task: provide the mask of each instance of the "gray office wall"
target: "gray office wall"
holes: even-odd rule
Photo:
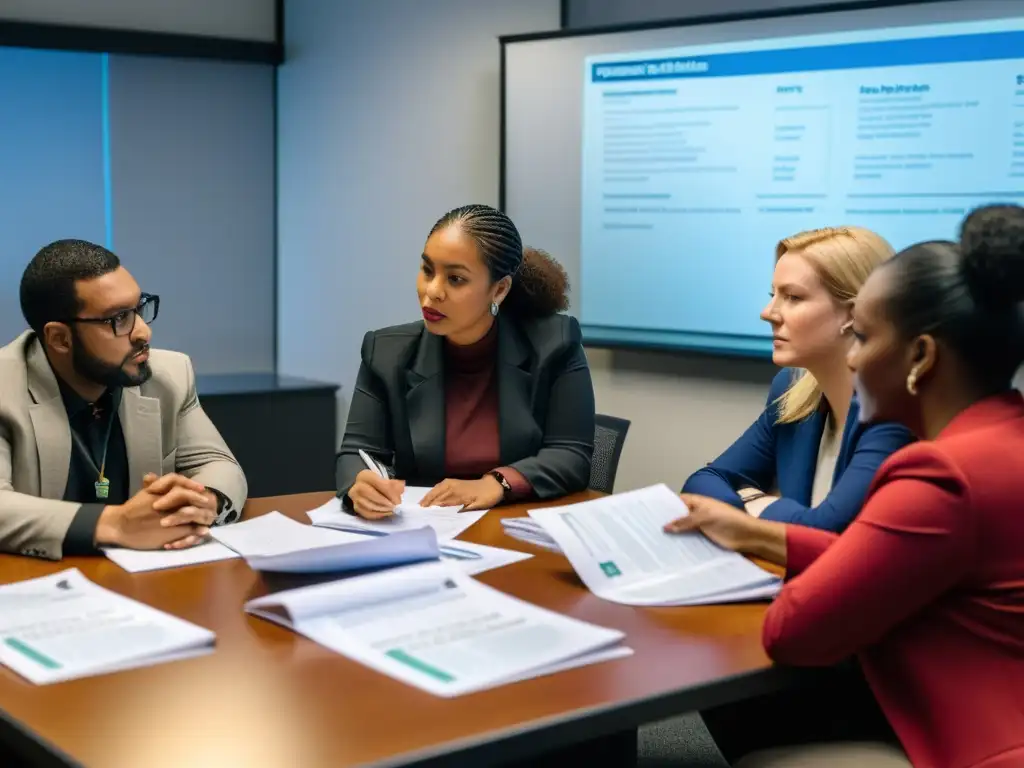
[[[101,58],[95,54],[0,48],[0,345],[22,330],[24,325],[18,298],[18,285],[26,262],[41,245],[58,238],[75,237],[103,242],[105,235],[103,167]]]
[[[274,355],[274,163],[273,67],[266,65],[112,55],[110,63],[110,111],[114,249],[147,291],[161,295],[161,315],[154,329],[154,344],[187,352],[201,373],[271,371]]]
[[[190,353],[200,373],[271,371],[274,364],[274,75],[273,66],[215,61],[0,48],[0,345],[24,330],[17,286],[26,263],[41,246],[56,239],[79,238],[110,245],[147,291],[163,297],[153,343]]]
[[[279,364],[281,373],[341,383],[343,398],[350,397],[358,368],[361,339],[369,329],[417,319],[419,312],[415,291],[419,255],[431,225],[449,208],[472,202],[493,204],[497,201],[499,133],[499,48],[497,36],[558,28],[558,0],[378,0],[362,2],[287,0],[285,21],[287,60],[279,73]],[[343,400],[338,414],[343,420],[348,406]]]
[[[143,31],[214,36],[271,42],[275,39],[275,0],[1,0],[0,5],[0,19],[53,24],[90,26]]]

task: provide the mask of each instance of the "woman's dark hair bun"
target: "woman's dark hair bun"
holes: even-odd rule
[[[960,232],[961,264],[962,275],[972,297],[980,307],[995,311],[1008,309],[1024,301],[1024,207],[1010,204],[984,206],[973,210],[963,221]]]
[[[505,301],[505,309],[517,315],[545,316],[564,311],[569,308],[569,281],[565,269],[545,251],[527,246],[523,251],[523,259],[518,271],[514,276],[511,290]]]

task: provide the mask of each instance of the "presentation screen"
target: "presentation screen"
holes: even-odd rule
[[[952,237],[967,210],[987,202],[1024,200],[1024,2],[1001,0],[828,13],[513,43],[506,44],[505,207],[531,244],[548,249],[568,266],[575,286],[574,307],[589,343],[673,347],[756,356],[770,354],[770,329],[758,316],[769,296],[776,242],[803,229],[857,224],[880,233],[898,249],[920,240]]]

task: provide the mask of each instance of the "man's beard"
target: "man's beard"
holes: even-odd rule
[[[150,379],[152,375],[152,370],[148,362],[137,364],[138,372],[134,375],[127,372],[123,367],[134,355],[147,348],[146,344],[136,345],[128,356],[124,359],[120,365],[112,365],[90,354],[84,347],[80,339],[76,337],[72,345],[72,361],[73,367],[77,374],[95,383],[108,388],[123,387],[138,387]]]

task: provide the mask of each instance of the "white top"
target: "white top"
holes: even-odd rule
[[[815,507],[823,502],[832,488],[832,482],[841,445],[842,430],[838,429],[833,418],[829,414],[822,436],[818,452],[812,489],[811,506]]]

